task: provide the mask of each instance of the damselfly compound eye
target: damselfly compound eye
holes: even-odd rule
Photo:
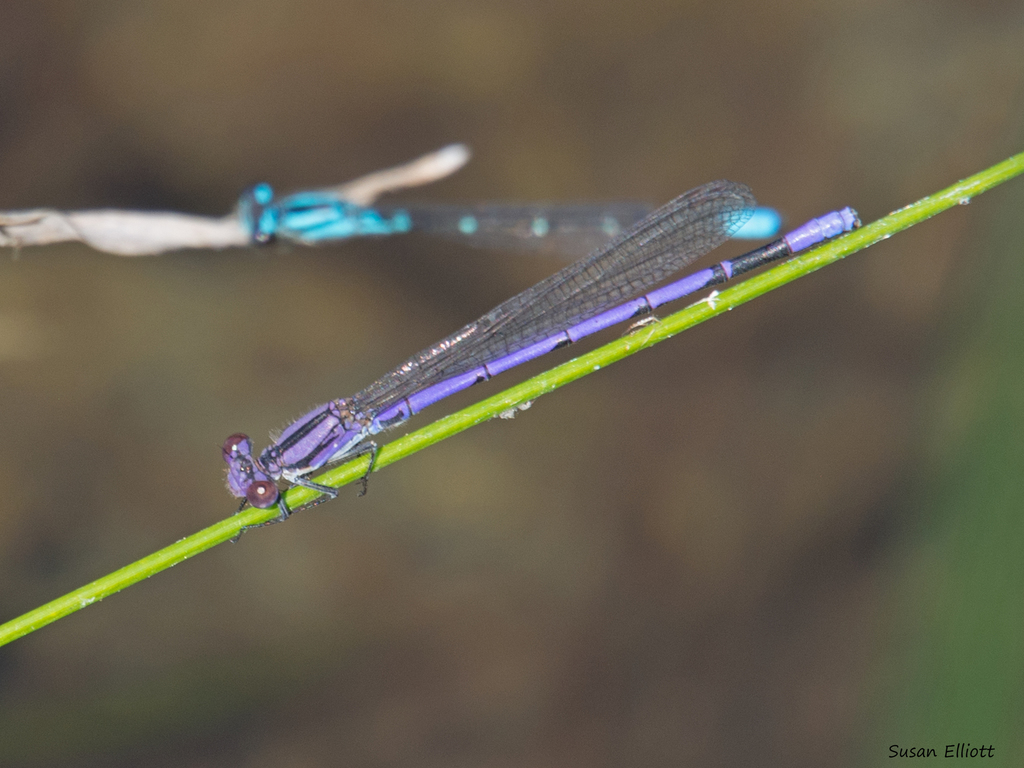
[[[227,438],[223,444],[222,451],[225,461],[230,462],[232,458],[236,456],[240,453],[247,454],[251,453],[251,445],[250,440],[246,434],[236,433]]]
[[[264,206],[268,205],[273,198],[273,191],[271,186],[266,183],[259,183],[250,190],[253,198],[259,205]]]
[[[268,480],[262,480],[251,483],[246,492],[246,498],[249,504],[253,507],[263,509],[273,506],[277,501],[279,496],[279,492],[275,484]]]

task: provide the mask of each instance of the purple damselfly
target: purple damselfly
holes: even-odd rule
[[[289,425],[274,442],[255,457],[249,437],[238,433],[226,439],[222,451],[228,465],[227,484],[232,495],[259,509],[279,504],[280,516],[264,524],[283,521],[291,514],[277,485],[280,480],[317,491],[325,498],[336,498],[339,490],[311,481],[307,476],[327,465],[370,453],[370,463],[362,479],[364,495],[378,448],[370,437],[408,420],[429,405],[509,369],[613,325],[651,313],[657,307],[795,253],[860,225],[856,212],[849,207],[812,220],[772,243],[649,292],[650,288],[725,242],[748,219],[757,202],[747,186],[737,183],[717,180],[690,191],[659,209],[601,248],[507,301],[464,328],[413,357],[354,396],[331,401],[310,411]]]

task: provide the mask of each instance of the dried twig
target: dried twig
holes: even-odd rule
[[[176,250],[197,248],[216,249],[247,246],[251,241],[248,234],[235,214],[220,218],[211,218],[179,213],[114,210],[99,210],[67,212],[50,209],[0,212],[0,245],[17,248],[71,241],[80,241],[98,250],[122,256],[145,256]],[[358,205],[370,205],[384,193],[431,183],[449,175],[463,166],[469,158],[469,150],[464,145],[454,144],[397,167],[375,172],[329,190]]]

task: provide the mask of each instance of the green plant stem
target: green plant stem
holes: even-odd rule
[[[953,206],[967,203],[974,197],[1024,172],[1024,152],[864,227],[704,299],[684,309],[557,367],[385,445],[380,451],[375,471],[481,422],[486,421],[637,352],[865,248]],[[258,525],[277,516],[276,507],[268,510],[248,509],[29,612],[0,626],[0,646],[5,644],[227,540],[234,538],[246,526]],[[336,467],[315,478],[316,482],[338,488],[357,479],[366,471],[368,459],[364,457]],[[287,504],[294,509],[316,500],[317,493],[296,486],[286,493]]]

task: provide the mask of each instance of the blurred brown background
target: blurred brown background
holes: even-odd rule
[[[0,650],[0,764],[14,766],[619,766],[880,765],[893,745],[995,744],[995,765],[1020,765],[1024,691],[1021,491],[1024,349],[1024,180],[1014,181],[891,240],[543,399],[513,422],[490,422],[379,473],[364,500],[347,488],[336,501],[206,554]],[[393,3],[157,0],[76,2],[0,2],[0,209],[118,207],[226,213],[246,184],[265,179],[282,191],[337,183],[460,140],[476,153],[462,173],[407,197],[445,200],[667,199],[715,177],[745,181],[792,224],[849,203],[869,221],[1024,149],[1024,12],[1019,2],[493,2]],[[122,260],[73,245],[0,254],[0,620],[7,620],[232,513],[218,446],[236,430],[264,438],[315,403],[352,393],[402,360],[560,266],[549,257],[483,251],[414,239]],[[414,428],[523,378],[518,372],[429,411]]]

